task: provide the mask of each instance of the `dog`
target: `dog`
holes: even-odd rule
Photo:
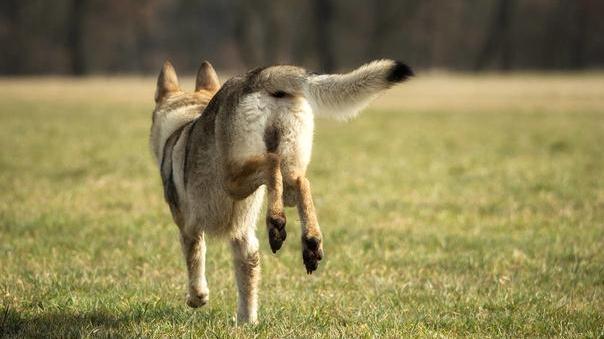
[[[281,65],[254,69],[243,75],[231,78],[221,86],[217,75],[210,63],[204,61],[198,70],[194,92],[187,93],[181,89],[173,66],[166,60],[158,77],[150,138],[151,149],[159,168],[166,202],[180,231],[180,239],[188,273],[188,287],[187,304],[191,307],[200,307],[208,302],[209,294],[205,273],[206,235],[222,236],[230,241],[238,292],[237,322],[257,323],[257,299],[260,270],[259,244],[255,232],[257,219],[266,193],[268,205],[266,219],[270,246],[274,254],[280,249],[287,236],[284,206],[296,206],[302,225],[302,258],[308,275],[316,270],[323,255],[322,235],[317,219],[306,172],[311,156],[315,115],[347,120],[355,116],[379,94],[414,75],[412,69],[404,63],[390,60],[377,60],[346,74],[316,74],[299,67]]]

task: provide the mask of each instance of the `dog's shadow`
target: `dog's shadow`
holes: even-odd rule
[[[151,329],[160,322],[177,326],[192,322],[199,322],[212,321],[213,318],[220,317],[219,312],[208,310],[210,312],[182,312],[182,308],[165,305],[160,306],[156,305],[152,308],[137,308],[129,312],[114,310],[102,310],[78,313],[71,310],[63,312],[59,311],[43,312],[37,315],[23,315],[16,311],[6,308],[0,312],[0,337],[65,337],[102,336],[135,337],[148,336]]]

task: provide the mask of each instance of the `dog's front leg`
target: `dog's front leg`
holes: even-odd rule
[[[297,206],[301,222],[302,232],[302,254],[304,263],[308,274],[310,274],[317,269],[318,263],[323,257],[322,234],[317,219],[310,188],[310,184],[307,178],[303,176],[299,176],[296,180],[295,186],[297,191]]]
[[[286,221],[283,202],[283,180],[280,165],[281,161],[279,155],[272,153],[267,153],[262,156],[253,157],[240,164],[229,166],[226,183],[225,187],[232,197],[241,199],[246,197],[253,193],[260,185],[266,184],[268,193],[268,204],[266,221],[269,238],[269,242],[273,253],[280,249],[286,238],[287,234],[285,229]]]
[[[257,298],[260,275],[258,241],[254,233],[253,226],[250,226],[247,233],[243,238],[231,240],[231,246],[233,255],[235,274],[238,291],[238,301],[237,322],[257,323],[257,314],[258,300]]]
[[[209,291],[205,274],[205,262],[206,248],[204,234],[202,233],[196,236],[190,236],[181,230],[181,243],[183,252],[187,267],[188,275],[188,287],[187,305],[191,307],[196,308],[204,305],[208,302],[209,296]]]

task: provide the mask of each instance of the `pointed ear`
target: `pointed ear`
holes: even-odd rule
[[[203,61],[198,71],[196,79],[195,91],[203,90],[207,90],[213,92],[217,91],[220,87],[220,84],[218,76],[216,72],[210,63],[206,61]]]
[[[171,63],[169,61],[165,61],[163,65],[162,69],[158,77],[155,98],[156,103],[160,101],[166,97],[169,93],[180,91],[180,88],[175,70]]]

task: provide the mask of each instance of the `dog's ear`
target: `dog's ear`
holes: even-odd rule
[[[155,101],[156,103],[164,99],[167,95],[171,93],[180,91],[180,88],[175,70],[171,63],[169,61],[165,61],[163,65],[162,69],[158,77],[156,90],[155,95]]]
[[[203,61],[198,71],[196,79],[195,91],[206,90],[211,92],[215,92],[220,88],[220,84],[218,76],[216,72],[210,63],[206,61]]]

